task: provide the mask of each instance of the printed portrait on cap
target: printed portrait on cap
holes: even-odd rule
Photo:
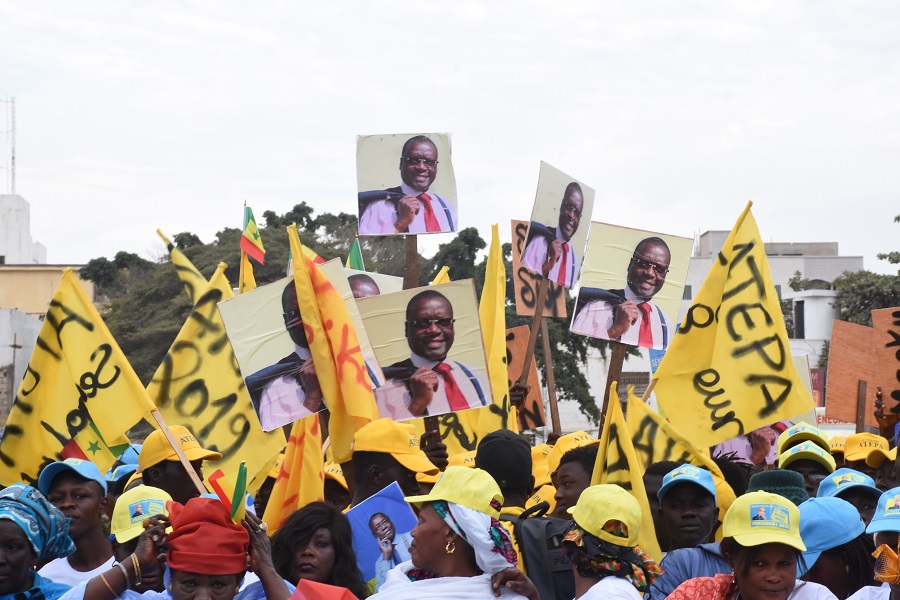
[[[455,179],[451,159],[450,136],[445,133],[414,134],[367,135],[357,137],[357,167],[359,235],[396,235],[457,232],[459,228]]]

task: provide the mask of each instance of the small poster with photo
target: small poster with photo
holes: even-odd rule
[[[396,481],[345,513],[351,525],[353,549],[356,555],[358,567],[365,581],[373,593],[379,589],[384,582],[388,571],[395,566],[411,559],[409,547],[413,539],[410,533],[417,523],[417,518],[411,507],[404,500],[403,492]]]
[[[359,299],[357,304],[370,340],[386,380],[374,393],[380,415],[397,421],[489,406],[492,400],[473,280],[469,279]]]
[[[218,304],[228,337],[237,360],[255,412],[264,431],[270,431],[315,413],[325,408],[299,309],[293,276],[289,276]]]
[[[357,137],[357,167],[359,235],[394,235],[454,232],[458,230],[457,196],[451,154],[449,134],[443,133],[415,134],[370,135]]]

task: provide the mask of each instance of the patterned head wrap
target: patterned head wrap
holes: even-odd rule
[[[476,562],[479,568],[484,572],[492,575],[504,569],[517,566],[518,559],[508,534],[499,521],[484,513],[450,502],[440,500],[432,502],[432,506],[454,532],[470,545],[474,549]]]
[[[36,489],[21,483],[15,483],[0,492],[0,519],[10,520],[21,528],[28,539],[39,560],[71,556],[75,551],[75,546],[68,534],[69,520]]]
[[[605,541],[586,531],[573,522],[572,526],[564,539],[568,558],[576,567],[579,574],[584,577],[597,577],[616,576],[627,580],[640,592],[648,591],[650,585],[663,571],[651,557],[637,546],[631,547],[618,546]],[[609,521],[603,526],[603,530],[616,536],[626,538],[623,523],[617,521]]]

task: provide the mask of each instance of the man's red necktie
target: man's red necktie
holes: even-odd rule
[[[647,302],[642,302],[638,306],[642,313],[639,335],[639,346],[643,347],[652,348],[653,346],[653,339],[651,323],[651,314],[652,306]]]
[[[441,228],[431,203],[431,197],[427,193],[423,193],[416,197],[422,202],[425,212],[424,216],[427,232],[440,232]]]
[[[434,371],[441,375],[444,381],[444,388],[452,411],[463,410],[469,408],[469,404],[464,395],[458,386],[451,372],[451,367],[447,363],[441,362],[433,367]]]
[[[560,266],[557,277],[557,282],[559,285],[566,286],[567,261],[568,251],[569,245],[567,241],[562,244],[562,254],[560,262]]]

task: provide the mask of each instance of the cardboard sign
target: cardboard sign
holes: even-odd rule
[[[521,259],[524,248],[529,221],[513,221],[512,225],[512,257],[514,292],[517,316],[534,316],[539,283],[542,277],[530,271],[521,265]],[[542,313],[546,317],[560,317],[564,319],[567,315],[565,301],[565,288],[555,283],[548,281],[549,287]]]
[[[873,416],[877,379],[877,368],[875,348],[875,332],[873,328],[842,321],[834,320],[833,325],[828,364],[826,386],[826,417],[855,424],[857,411],[858,381],[867,381],[865,419],[865,425],[877,428],[877,422]]]
[[[900,405],[894,404],[900,402],[900,307],[872,310],[873,325],[875,340],[875,352],[881,381],[875,382],[882,387],[883,399],[887,410],[891,410]],[[892,412],[900,412],[899,409]]]
[[[533,360],[527,378],[527,384],[530,388],[521,407],[517,410],[519,430],[523,431],[545,426],[545,416],[543,402],[536,364]],[[530,329],[527,325],[507,329],[506,340],[509,387],[517,380],[521,373],[527,349]]]

